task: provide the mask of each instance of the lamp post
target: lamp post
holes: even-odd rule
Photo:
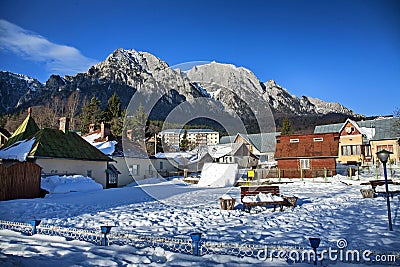
[[[394,154],[393,153],[384,149],[380,151],[376,153],[376,154],[379,159],[383,164],[384,177],[385,181],[385,187],[387,204],[387,208],[389,225],[389,231],[393,231],[392,224],[391,216],[390,203],[388,186],[387,177],[387,173],[386,164],[388,160],[390,154]]]
[[[321,239],[319,238],[309,238],[310,244],[313,249],[315,254],[314,261],[314,265],[317,265],[318,256],[317,255],[317,248],[319,247]]]

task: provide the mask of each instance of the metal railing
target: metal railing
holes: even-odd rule
[[[137,248],[154,247],[159,247],[171,252],[201,256],[210,254],[227,255],[239,257],[249,257],[256,258],[260,260],[273,259],[285,260],[290,263],[296,262],[296,255],[304,255],[299,253],[309,253],[310,247],[288,244],[283,245],[274,243],[258,243],[213,241],[214,240],[201,239],[201,233],[194,233],[190,234],[190,238],[178,237],[171,237],[159,235],[148,235],[119,231],[111,231],[112,226],[101,226],[99,231],[93,230],[55,226],[40,224],[40,220],[33,220],[29,223],[15,222],[0,220],[0,230],[5,229],[20,232],[26,235],[33,235],[38,234],[64,237],[68,240],[79,240],[88,242],[97,245],[107,246],[112,245],[129,245]],[[390,255],[394,257],[395,262],[387,262],[390,264],[400,264],[400,251],[391,252],[374,250],[369,250],[371,258],[381,255]],[[334,247],[333,243],[319,249],[327,249],[328,247]],[[322,261],[329,262],[330,258],[323,258]],[[363,250],[358,249],[361,254]]]

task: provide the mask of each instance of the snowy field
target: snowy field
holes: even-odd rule
[[[127,231],[142,234],[173,236],[188,238],[191,232],[203,232],[203,239],[228,242],[267,244],[290,244],[309,247],[308,237],[321,237],[321,247],[335,247],[338,239],[346,239],[349,248],[385,251],[400,251],[400,199],[397,195],[391,201],[394,232],[388,232],[386,201],[383,197],[363,199],[359,189],[369,187],[360,184],[374,177],[366,177],[359,181],[337,176],[324,183],[322,179],[296,180],[292,182],[280,185],[281,194],[298,196],[298,206],[293,209],[286,207],[283,212],[273,212],[272,208],[255,208],[249,213],[241,211],[240,188],[207,188],[186,184],[177,179],[170,181],[150,179],[138,184],[116,189],[92,190],[86,185],[86,192],[52,193],[41,199],[13,200],[0,202],[0,220],[27,222],[32,219],[41,219],[43,224],[99,230],[100,225],[110,225],[117,226],[111,231]],[[66,241],[65,238],[37,235],[30,237],[6,230],[1,230],[0,259],[1,266],[86,266],[133,266],[142,265],[159,266],[163,265],[180,266],[196,265],[207,266],[219,264],[223,266],[259,265],[285,266],[289,263],[279,261],[267,262],[252,258],[218,255],[207,255],[200,257],[169,252],[159,248],[138,249],[130,246],[118,246],[102,247],[79,241]],[[220,210],[219,199],[225,193],[236,199],[236,209],[230,211]],[[65,192],[65,184],[60,192]],[[74,191],[79,191],[76,185]]]

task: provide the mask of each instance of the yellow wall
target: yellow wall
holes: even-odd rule
[[[337,161],[340,162],[345,163],[349,161],[354,161],[359,162],[363,160],[362,156],[360,155],[354,155],[348,156],[342,155],[342,146],[353,145],[357,145],[361,146],[362,144],[362,135],[358,134],[360,135],[350,135],[342,136],[340,137],[339,146],[339,153]],[[362,150],[360,147],[360,152],[362,152]]]
[[[70,174],[79,174],[87,177],[87,171],[90,170],[92,171],[92,178],[98,183],[102,184],[104,189],[106,186],[106,176],[107,162],[103,161],[95,161],[73,160],[68,159],[46,158],[36,158],[36,163],[42,167],[42,173],[49,174],[54,173],[55,175],[57,170],[57,175]]]
[[[376,141],[371,141],[371,152],[375,159],[375,162],[379,161],[377,158],[376,154],[378,151],[377,152],[377,147],[383,145],[392,145],[393,147],[393,153],[394,154],[390,155],[390,159],[393,159],[395,162],[395,164],[399,164],[400,162],[400,148],[398,143],[397,140],[380,140]]]

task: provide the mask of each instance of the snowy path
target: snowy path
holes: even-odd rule
[[[339,238],[345,238],[350,247],[371,248],[382,250],[400,250],[400,200],[396,197],[392,199],[392,208],[395,232],[387,232],[387,222],[386,203],[384,198],[362,199],[358,185],[347,186],[337,181],[330,183],[297,182],[280,186],[282,194],[299,196],[299,205],[294,210],[287,208],[282,212],[272,212],[272,208],[259,208],[249,214],[238,209],[231,211],[219,210],[219,197],[226,192],[227,188],[202,188],[184,185],[176,181],[171,183],[154,184],[85,193],[73,193],[51,196],[44,199],[18,200],[0,202],[0,219],[26,222],[33,218],[42,219],[43,223],[82,228],[98,229],[99,225],[106,224],[118,226],[117,230],[133,231],[139,233],[188,237],[189,232],[201,231],[206,239],[252,243],[287,243],[308,246],[308,237],[320,236],[322,240],[321,246],[333,245]],[[232,188],[229,193],[240,203],[239,188]]]

